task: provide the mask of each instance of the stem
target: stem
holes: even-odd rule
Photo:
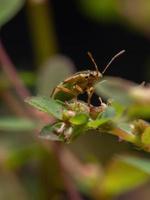
[[[44,0],[36,1],[38,0],[28,0],[27,3],[27,15],[29,20],[28,20],[31,32],[32,41],[33,45],[33,49],[35,54],[35,58],[37,66],[41,66],[48,58],[56,53],[57,53],[58,49],[57,39],[56,37],[55,30],[53,22],[52,10],[50,6],[50,1]]]
[[[28,96],[30,96],[30,93],[26,87],[25,87],[17,73],[17,71],[12,63],[3,46],[1,42],[0,43],[0,58],[1,66],[6,75],[9,79],[16,90],[16,91],[18,95],[22,100],[24,103],[24,98],[26,98]],[[62,172],[62,177],[65,185],[67,194],[70,200],[82,200],[82,197],[81,199],[80,195],[76,189],[73,182],[72,181],[68,176],[67,172],[67,168],[65,166],[62,161],[63,156],[62,155],[60,146],[56,143],[52,143],[53,145],[53,150],[56,155],[60,168],[61,174]],[[28,114],[33,116],[35,117],[33,118],[40,119],[40,115],[33,110],[31,109],[27,109]],[[13,105],[14,104],[10,105],[13,106]],[[14,111],[16,112],[15,114],[18,112]],[[20,106],[19,104],[18,106]],[[46,118],[47,120],[47,117]]]
[[[59,145],[56,141],[54,144],[53,142],[53,150],[55,153],[57,157],[58,162],[61,170],[60,169],[61,175],[64,181],[64,185],[66,186],[66,190],[68,197],[69,200],[82,200],[81,196],[80,195],[76,189],[76,188],[71,179],[69,176],[67,169],[64,163],[62,154],[63,150],[62,146],[59,142]]]
[[[121,129],[119,128],[113,128],[115,129],[111,130],[111,134],[112,134],[119,137],[119,138],[132,143],[136,144],[136,145],[140,143],[138,142],[139,140],[137,136],[133,134],[129,134]]]
[[[22,81],[18,75],[17,71],[14,66],[6,52],[4,47],[1,41],[0,42],[0,60],[1,66],[4,72],[12,84],[14,86],[17,93],[20,98],[24,101],[24,99],[28,96],[30,96],[30,92],[27,90]]]
[[[9,91],[4,90],[6,91],[2,91],[0,95],[4,101],[8,106],[12,112],[13,113],[14,113],[18,116],[28,117],[26,116],[28,116],[28,112],[24,109],[23,108],[21,102],[8,90]]]

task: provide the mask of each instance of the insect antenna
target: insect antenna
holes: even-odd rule
[[[121,55],[126,51],[124,50],[121,51],[114,56],[112,58],[106,66],[102,73],[103,75],[107,69],[115,59]]]
[[[92,52],[87,52],[88,55],[90,59],[94,65],[95,68],[98,75],[99,69],[98,71],[98,67],[91,53]]]

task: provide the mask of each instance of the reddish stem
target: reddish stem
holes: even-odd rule
[[[68,197],[69,200],[82,200],[82,199],[71,179],[69,176],[67,169],[64,163],[62,154],[63,152],[63,148],[61,144],[56,142],[54,142],[53,145],[53,150],[57,158],[59,166],[60,166],[60,170],[62,178],[64,182],[65,187],[66,185],[66,190]]]
[[[0,60],[1,66],[4,72],[7,76],[15,88],[17,93],[20,98],[24,101],[24,99],[28,96],[30,96],[30,92],[27,90],[22,81],[18,75],[17,71],[14,66],[6,52],[4,47],[1,41],[0,42]]]
[[[17,71],[14,66],[6,52],[4,47],[3,46],[1,40],[0,43],[0,60],[1,66],[6,75],[9,79],[14,87],[16,91],[16,92],[23,102],[27,96],[30,96],[30,92],[28,90],[24,85],[17,72]],[[82,200],[74,184],[70,178],[69,178],[67,173],[67,169],[63,163],[62,160],[61,146],[59,144],[55,143],[53,143],[53,150],[56,155],[60,168],[62,176],[66,190],[68,196],[70,200]],[[37,119],[40,119],[41,117],[39,113],[37,112],[33,112],[35,111],[31,109],[27,109],[28,114],[33,116]],[[47,117],[46,118],[47,120]]]

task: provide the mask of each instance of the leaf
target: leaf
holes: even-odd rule
[[[126,158],[127,159],[118,157],[112,161],[108,167],[108,168],[105,173],[105,176],[102,182],[101,183],[100,191],[102,194],[102,195],[106,197],[107,195],[110,199],[110,197],[119,195],[125,192],[132,190],[132,189],[137,187],[149,180],[149,177],[146,171],[142,169],[142,162],[144,165],[145,161],[142,161],[140,165],[139,164],[140,158],[138,161],[132,157],[131,159],[126,157]],[[133,163],[132,161],[133,158]],[[139,165],[138,167],[136,166]],[[150,165],[149,168],[150,170]]]
[[[133,86],[135,86],[135,84],[129,81],[119,78],[110,77],[106,77],[104,82],[100,82],[95,86],[96,92],[99,96],[103,96],[105,98],[110,98],[126,106],[131,104],[133,100],[129,95],[129,89]]]
[[[126,109],[126,107],[122,104],[119,103],[115,101],[113,101],[112,100],[111,105],[115,110],[116,111],[116,115],[117,117],[121,117],[121,116]]]
[[[40,95],[46,96],[50,96],[51,93],[54,88],[62,81],[66,78],[72,75],[74,71],[74,66],[71,60],[68,58],[64,56],[60,55],[56,55],[47,61],[40,69],[37,80],[37,93]]]
[[[132,133],[132,129],[130,125],[127,123],[118,123],[117,126],[119,128],[126,132],[128,133],[126,134],[131,133]]]
[[[107,106],[104,112],[102,112],[98,118],[100,117],[101,118],[110,118],[114,117],[116,113],[115,109],[111,106]]]
[[[25,100],[26,103],[27,101],[27,103],[41,111],[45,112],[52,115],[57,118],[60,119],[62,119],[62,116],[63,106],[53,99],[44,97],[40,97],[40,96],[38,97],[30,97]]]
[[[150,118],[150,106],[149,104],[145,105],[147,104],[142,105],[144,104],[135,104],[131,106],[130,106],[128,110],[128,115],[132,117],[137,117],[141,118],[148,119]]]
[[[48,125],[44,126],[44,127],[41,131],[39,137],[43,139],[55,141],[62,141],[60,137],[54,133],[55,127],[55,125]]]
[[[8,117],[7,117],[2,117],[4,118],[0,118],[0,130],[3,131],[30,131],[35,129],[37,125],[36,124],[36,123],[32,121],[25,118]]]
[[[25,85],[30,86],[35,86],[36,80],[36,76],[35,72],[31,71],[33,72],[29,71],[25,70],[27,71],[20,71],[19,75],[20,75],[21,78],[25,84]]]
[[[110,120],[109,118],[101,118],[103,119],[98,119],[88,122],[88,127],[91,128],[95,128],[95,129],[99,127],[101,125],[102,125]]]
[[[133,166],[134,167],[135,167],[140,170],[144,172],[145,173],[149,174],[150,176],[150,159],[141,158],[129,156],[124,156],[120,157],[119,155],[119,159],[123,162]]]
[[[111,21],[115,19],[116,19],[117,14],[117,10],[118,6],[116,2],[117,1],[109,0],[94,0],[90,1],[83,0],[79,1],[80,3],[80,7],[85,14],[93,19],[100,20],[107,20]]]
[[[78,114],[73,117],[71,117],[69,121],[71,121],[69,122],[75,125],[81,125],[87,123],[88,119],[88,116],[84,113],[80,113]]]
[[[23,0],[0,0],[0,26],[4,25],[7,22],[19,11],[24,4],[25,1]]]

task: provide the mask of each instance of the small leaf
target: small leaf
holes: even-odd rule
[[[118,122],[117,127],[128,133],[132,133],[132,129],[130,125],[127,123],[119,123]]]
[[[53,99],[44,97],[30,97],[26,99],[25,102],[27,102],[27,103],[41,111],[45,112],[52,115],[57,118],[60,119],[62,119],[62,114],[63,106]]]
[[[71,123],[75,125],[81,125],[87,123],[88,119],[88,116],[84,113],[80,113],[74,116],[75,117],[70,118],[69,122],[70,120],[70,124]]]
[[[101,118],[103,119],[98,119],[88,122],[88,127],[91,128],[97,128],[110,120],[109,118]]]
[[[140,118],[149,119],[150,117],[150,105],[148,104],[135,104],[131,106],[128,108],[128,115],[132,117],[136,117]]]
[[[112,101],[111,106],[115,109],[116,113],[116,116],[119,117],[121,116],[126,109],[126,107],[124,105],[119,103],[115,101]]]
[[[115,109],[111,106],[107,106],[104,112],[100,113],[102,114],[97,118],[101,117],[99,118],[110,118],[114,117],[116,113]]]
[[[118,102],[124,105],[130,105],[133,101],[133,100],[129,95],[129,89],[133,86],[135,86],[136,85],[132,82],[119,78],[110,77],[106,77],[105,80],[107,81],[103,82],[99,82],[95,87],[96,91],[99,96],[103,96],[105,98],[109,98],[113,99]]]
[[[150,127],[147,127],[143,133],[142,132],[142,136],[141,139],[143,144],[146,145],[150,145]]]
[[[33,72],[29,71],[26,70],[27,71],[23,70],[25,71],[20,71],[19,75],[20,75],[21,78],[25,84],[25,85],[30,86],[35,86],[36,80],[36,76],[35,72],[31,71]]]
[[[25,1],[23,0],[0,0],[0,26],[4,25],[7,22],[20,10],[23,5]]]
[[[119,155],[119,159],[123,162],[133,166],[140,170],[141,170],[146,173],[150,175],[150,159],[141,158],[128,156],[124,156],[120,157]]]
[[[140,159],[136,160],[137,159],[133,157],[129,158],[127,157],[121,158],[120,157],[115,159],[114,159],[106,170],[104,179],[101,181],[101,185],[100,190],[101,194],[105,197],[113,197],[121,194],[131,190],[139,186],[149,180],[149,177],[146,171],[142,169],[142,164],[145,164],[145,161],[140,163]],[[150,165],[147,165],[147,161],[146,163],[146,169],[150,170]]]
[[[30,131],[35,129],[37,125],[36,124],[36,123],[28,119],[24,118],[8,117],[2,117],[4,118],[0,118],[0,130],[3,131]]]
[[[44,127],[41,131],[39,137],[43,139],[55,141],[61,141],[60,137],[54,133],[55,129],[55,125],[48,125],[44,126]]]

